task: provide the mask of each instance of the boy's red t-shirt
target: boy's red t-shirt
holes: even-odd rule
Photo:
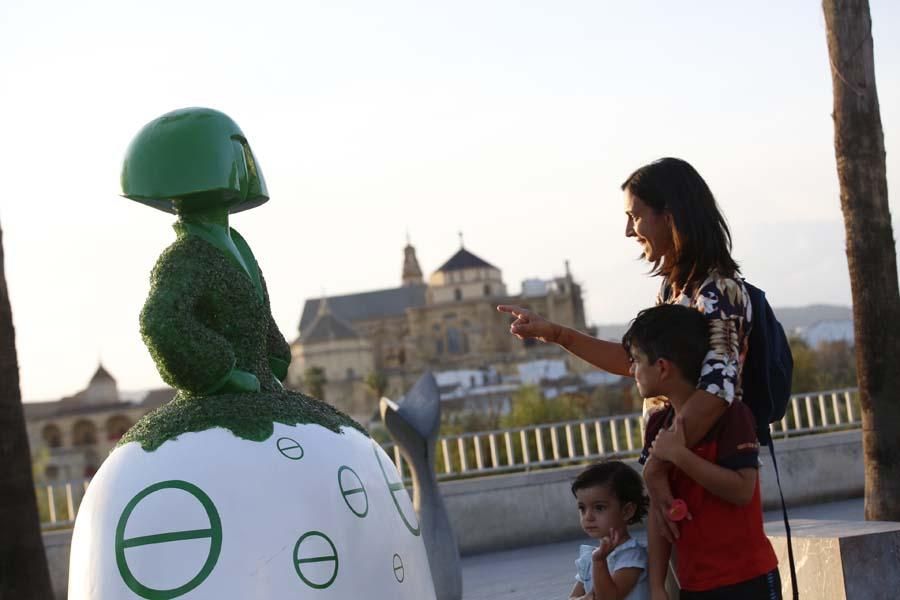
[[[681,588],[690,591],[704,591],[738,583],[766,574],[777,567],[777,558],[764,532],[758,476],[752,499],[746,506],[739,506],[721,499],[709,492],[675,468],[671,478],[673,496],[685,501],[693,519],[679,522],[680,536],[676,542],[677,554],[676,570]],[[751,411],[742,402],[733,402],[704,439],[692,449],[699,457],[729,469],[758,468],[759,445],[755,432],[755,422]],[[668,405],[649,417],[646,429],[644,456],[661,428],[670,426],[674,418],[674,409]]]

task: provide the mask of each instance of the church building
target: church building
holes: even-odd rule
[[[398,287],[346,295],[307,299],[300,320],[298,338],[291,344],[293,357],[288,378],[288,386],[311,392],[306,379],[310,370],[317,367],[324,374],[323,398],[365,424],[375,417],[378,401],[373,386],[365,382],[374,373],[386,382],[385,395],[396,399],[411,386],[423,372],[472,369],[492,369],[501,374],[514,372],[518,363],[545,358],[560,358],[568,355],[555,345],[520,340],[509,334],[510,316],[496,311],[497,304],[519,304],[532,309],[555,321],[582,330],[586,328],[581,288],[573,279],[567,264],[564,276],[523,281],[521,293],[509,294],[500,269],[462,246],[425,281],[413,246],[408,243],[404,249],[403,269]],[[580,368],[573,360],[572,369]]]
[[[55,401],[24,403],[26,426],[33,461],[37,467],[36,477],[43,481],[75,480],[85,477],[91,477],[125,432],[144,415],[172,399],[175,391],[169,388],[159,388],[126,398],[120,393],[116,380],[101,363],[85,388],[72,396]]]

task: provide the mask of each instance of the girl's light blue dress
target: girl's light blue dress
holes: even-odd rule
[[[617,570],[625,568],[641,568],[642,572],[635,586],[624,600],[650,600],[647,570],[647,563],[648,557],[646,548],[638,543],[635,539],[631,538],[607,556],[607,565],[611,575]],[[578,558],[575,562],[577,570],[575,580],[583,583],[586,594],[594,588],[591,576],[592,554],[596,547],[588,545],[581,545]]]

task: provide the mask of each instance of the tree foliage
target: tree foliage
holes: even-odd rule
[[[813,348],[801,338],[792,338],[790,342],[794,363],[792,382],[792,393],[803,393],[857,386],[855,354],[853,346],[844,340],[823,342]]]
[[[483,412],[468,412],[443,414],[440,435],[453,435],[470,432],[495,430],[501,427],[501,417],[499,413],[492,411],[485,411]]]
[[[323,401],[325,400],[325,386],[327,382],[326,374],[323,368],[315,366],[311,366],[304,371],[303,382],[304,391],[309,395]]]
[[[376,400],[380,400],[384,395],[388,387],[388,377],[381,371],[372,371],[365,377],[365,383],[370,390],[374,393]]]
[[[552,399],[545,398],[538,386],[529,386],[522,387],[513,394],[510,413],[501,417],[501,427],[508,428],[578,419],[583,413],[584,400],[582,396],[562,395]]]

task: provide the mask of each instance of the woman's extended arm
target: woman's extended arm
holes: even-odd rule
[[[539,314],[515,305],[501,305],[496,308],[501,312],[512,314],[516,319],[510,326],[510,332],[521,339],[532,338],[548,343],[556,343],[572,354],[601,369],[617,375],[628,376],[630,367],[628,356],[621,344],[598,339],[586,334],[545,319]]]
[[[628,356],[621,343],[612,342],[598,339],[586,334],[570,328],[561,326],[556,343],[572,354],[607,372],[622,376],[630,376],[630,364]]]

